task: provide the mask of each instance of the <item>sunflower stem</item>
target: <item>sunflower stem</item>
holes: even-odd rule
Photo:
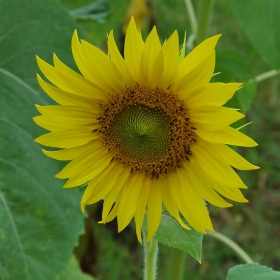
[[[168,280],[182,280],[185,278],[183,278],[185,270],[185,265],[187,254],[184,252],[180,250],[173,248],[169,248],[171,249],[171,253],[170,260],[169,269]]]
[[[209,25],[210,21],[211,14],[214,0],[199,0],[198,5],[198,24],[197,37],[197,41],[198,45],[200,43],[207,38]]]
[[[222,234],[217,232],[211,232],[207,231],[207,235],[209,235],[217,239],[225,244],[236,252],[245,262],[246,263],[254,263],[254,262],[250,256],[237,244],[234,241]]]
[[[274,69],[274,70],[269,71],[256,76],[257,77],[255,77],[251,79],[247,81],[249,82],[260,82],[267,79],[274,77],[280,74],[280,70],[278,70]]]
[[[192,33],[196,36],[197,35],[197,31],[198,27],[197,18],[192,4],[191,0],[185,0],[185,2],[187,10],[189,17]]]
[[[147,237],[145,232],[143,232],[143,236],[144,256],[144,280],[156,280],[156,266],[158,251],[158,241],[154,238],[153,238],[147,243],[146,244],[146,239]]]

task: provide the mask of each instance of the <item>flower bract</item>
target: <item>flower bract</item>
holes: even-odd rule
[[[49,147],[60,148],[52,151],[42,150],[46,155],[54,159],[69,162],[55,177],[68,180],[63,187],[70,188],[87,184],[81,203],[82,210],[89,205],[103,200],[102,224],[117,218],[119,231],[123,230],[134,218],[138,240],[142,243],[141,230],[145,213],[147,217],[148,242],[159,227],[163,205],[184,229],[190,229],[181,219],[182,215],[197,232],[214,231],[205,203],[208,202],[219,207],[228,207],[233,206],[223,198],[238,202],[247,202],[239,189],[247,188],[234,170],[258,169],[227,145],[252,147],[257,145],[252,139],[230,125],[243,118],[243,114],[235,109],[222,107],[240,87],[241,83],[210,83],[215,68],[215,47],[220,35],[214,36],[204,41],[185,57],[179,54],[179,39],[176,31],[161,45],[155,26],[144,41],[132,17],[126,33],[123,57],[116,44],[112,30],[108,36],[108,55],[89,43],[79,39],[76,30],[73,35],[72,44],[73,56],[80,73],[75,72],[53,55],[54,67],[37,57],[38,66],[50,84],[38,76],[38,82],[42,88],[58,105],[36,106],[41,115],[34,118],[35,122],[49,132],[37,138],[36,142]]]

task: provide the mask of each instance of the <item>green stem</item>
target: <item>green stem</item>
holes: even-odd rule
[[[198,5],[198,26],[197,37],[197,41],[198,45],[200,43],[207,38],[210,19],[212,8],[214,0],[199,0]]]
[[[249,80],[248,82],[260,82],[267,79],[271,78],[280,74],[280,70],[273,70],[266,72],[259,75]]]
[[[155,280],[156,278],[156,266],[158,250],[158,241],[154,238],[152,238],[147,244],[146,241],[146,234],[147,233],[143,232],[143,236],[144,256],[145,256],[144,261],[144,280]]]
[[[191,0],[185,0],[185,2],[187,10],[189,17],[192,32],[196,37],[198,25],[196,16]]]
[[[184,273],[185,269],[185,265],[187,254],[184,252],[180,250],[172,248],[170,248],[171,252],[169,268],[169,272],[168,279],[171,280],[183,280]]]
[[[219,240],[235,251],[245,262],[246,263],[254,263],[254,262],[248,254],[237,244],[234,241],[222,234],[217,232],[211,232],[207,231],[207,235],[209,235]]]

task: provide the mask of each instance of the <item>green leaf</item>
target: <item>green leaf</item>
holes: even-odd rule
[[[70,53],[70,45],[72,32],[76,26],[68,12],[52,0],[1,0],[0,5],[0,10],[5,12],[1,14],[0,38],[0,181],[0,280],[22,279],[33,280],[57,279],[64,273],[72,257],[73,248],[77,243],[78,237],[83,231],[83,215],[80,210],[79,202],[81,195],[77,189],[63,189],[61,181],[53,177],[62,168],[59,164],[43,155],[38,144],[34,143],[34,138],[43,133],[43,130],[36,126],[31,117],[39,114],[35,109],[34,104],[48,104],[48,99],[39,88],[35,77],[38,70],[35,59],[36,54],[45,59],[50,60],[54,51],[65,61],[69,64],[73,63]],[[69,275],[68,279],[78,279]]]
[[[256,263],[252,264],[240,265],[234,267],[229,270],[226,280],[239,280],[243,279],[250,280],[279,280],[280,278],[280,272],[272,270],[272,269],[265,266],[262,266]]]
[[[63,272],[59,277],[57,280],[73,279],[78,280],[94,280],[94,278],[93,277],[81,272],[78,267],[78,265],[77,261],[73,255],[68,264]]]
[[[252,43],[256,49],[267,63],[269,63],[272,67],[276,68],[280,68],[280,28],[279,30],[280,22],[280,1],[270,0],[256,0],[252,1],[236,0],[232,0],[233,10],[241,26],[250,39]]]
[[[79,20],[94,20],[100,23],[105,22],[105,19],[108,15],[110,11],[109,8],[109,4],[108,0],[98,0],[89,4],[74,10],[70,11],[70,14],[74,19]]]
[[[170,247],[176,248],[188,253],[199,262],[201,263],[202,241],[203,235],[194,230],[195,229],[189,230],[183,229],[178,223],[176,219],[169,215],[168,211],[164,211],[162,214],[161,221],[158,229],[154,237],[161,243]],[[190,227],[190,225],[183,219],[184,223]]]

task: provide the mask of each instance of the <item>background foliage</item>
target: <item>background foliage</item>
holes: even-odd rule
[[[37,114],[34,104],[44,105],[51,102],[37,84],[35,76],[38,70],[35,60],[35,54],[51,63],[53,51],[69,66],[76,69],[71,56],[70,41],[73,30],[77,28],[81,37],[97,45],[106,51],[106,34],[113,28],[121,49],[123,44],[126,15],[134,12],[142,24],[143,37],[156,23],[162,42],[177,28],[182,43],[185,30],[190,34],[191,27],[183,0],[154,0],[144,9],[139,5],[129,9],[130,0],[98,0],[93,3],[89,0],[1,0],[0,11],[5,11],[0,18],[0,246],[0,280],[29,279],[94,279],[142,279],[142,249],[136,240],[133,224],[119,235],[114,222],[105,226],[97,225],[101,211],[101,203],[88,208],[88,219],[81,213],[79,203],[82,194],[79,189],[62,189],[63,182],[53,177],[61,167],[56,161],[45,157],[32,139],[43,133],[33,122],[31,118]],[[239,150],[249,160],[262,167],[260,171],[244,172],[240,174],[250,188],[243,192],[250,202],[245,205],[236,205],[229,209],[219,209],[209,206],[215,229],[233,239],[247,251],[255,262],[280,270],[280,251],[278,244],[280,213],[279,169],[280,151],[279,77],[258,82],[253,78],[264,72],[280,68],[280,30],[280,2],[271,0],[228,0],[214,2],[209,35],[224,34],[218,43],[216,72],[222,72],[212,79],[216,81],[242,81],[246,84],[227,105],[238,108],[247,113],[246,122],[255,121],[252,125],[245,128],[247,133],[259,143],[259,148]],[[237,267],[228,272],[230,268],[243,262],[231,250],[210,237],[205,235],[202,252],[202,265],[188,255],[186,262],[187,279],[224,279],[233,280],[243,267]],[[159,279],[166,279],[172,249],[160,245]],[[250,273],[251,266],[246,266],[246,273]]]

